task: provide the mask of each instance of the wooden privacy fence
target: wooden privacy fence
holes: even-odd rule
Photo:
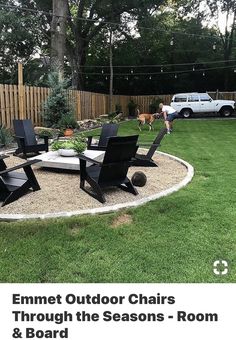
[[[8,127],[12,126],[12,119],[22,119],[26,118],[31,119],[36,126],[42,123],[42,118],[40,113],[42,109],[42,104],[46,99],[50,91],[48,88],[31,87],[27,86],[9,85],[0,85],[0,111],[1,115],[0,119],[0,123]]]
[[[42,125],[43,121],[41,113],[43,110],[43,105],[51,91],[49,88],[38,87],[18,85],[0,85],[0,123],[11,128],[13,119],[32,119],[34,125]],[[93,119],[109,112],[109,95],[105,94],[95,93],[73,90],[68,90],[67,93],[70,105],[75,112],[76,120]],[[115,107],[118,103],[121,107],[123,112],[128,113],[128,103],[132,100],[140,106],[140,111],[145,112],[149,112],[149,105],[158,99],[161,99],[164,103],[169,104],[173,95],[156,95],[136,96],[114,95],[112,99],[112,110],[115,111]],[[236,100],[236,92],[208,92],[213,98],[226,99],[231,99]]]

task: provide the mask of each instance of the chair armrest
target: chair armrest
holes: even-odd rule
[[[99,165],[102,165],[102,162],[96,160],[88,157],[82,154],[78,154],[79,159],[92,163]]]
[[[11,157],[9,155],[1,154],[0,155],[0,159],[3,159]]]
[[[35,163],[39,162],[41,160],[30,160],[32,161],[28,161],[24,163],[18,165],[11,168],[7,168],[6,170],[0,171],[0,175],[3,175],[9,172],[14,171],[19,169],[24,168],[28,166],[30,166]]]

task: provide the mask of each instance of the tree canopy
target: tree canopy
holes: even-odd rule
[[[146,94],[169,93],[186,91],[225,90],[235,90],[236,71],[236,36],[235,32],[236,16],[236,3],[232,0],[202,0],[178,1],[158,0],[123,0],[119,1],[97,0],[62,0],[58,1],[38,0],[7,0],[0,7],[0,20],[1,36],[0,55],[0,83],[16,83],[17,61],[23,62],[25,69],[25,82],[29,84],[44,85],[49,68],[43,61],[42,55],[51,59],[51,66],[63,68],[66,77],[71,79],[71,84],[74,88],[100,92],[108,92],[110,72],[109,65],[109,33],[112,29],[112,60],[114,77],[113,92],[117,94]],[[225,19],[225,27],[218,26],[218,18],[223,15]]]

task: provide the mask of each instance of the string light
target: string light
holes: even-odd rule
[[[195,67],[194,65],[192,70],[195,71]]]
[[[102,71],[102,74],[104,74],[104,70],[102,69],[101,73]]]
[[[56,29],[59,34],[61,30],[60,24],[58,21]]]
[[[179,78],[178,77],[176,73],[175,75],[175,79]]]
[[[131,69],[131,74],[133,74],[133,69]]]
[[[152,78],[152,76],[149,76],[150,81]]]
[[[216,50],[216,43],[214,41],[213,47],[212,45],[213,50]]]
[[[205,76],[205,72],[203,72],[202,75]]]
[[[203,68],[195,69],[195,72],[202,72],[215,70],[224,69],[229,69],[231,68],[233,72],[236,72],[236,65],[233,65],[229,66],[225,66],[209,68]],[[161,72],[141,72],[137,73],[133,73],[134,76],[151,76],[161,74]],[[191,70],[179,70],[177,71],[166,71],[162,74],[175,74],[173,75],[188,73],[194,72]],[[130,73],[114,73],[114,76],[118,76],[119,77],[124,76],[127,80]],[[98,75],[101,73],[93,72],[81,72],[81,74]],[[109,73],[104,73],[105,76],[109,76]]]
[[[174,44],[174,38],[172,36],[170,43],[171,46],[175,45]]]
[[[215,64],[229,62],[236,62],[236,59],[229,59],[231,60],[226,60],[202,61],[198,63],[199,62],[181,63],[164,64],[165,67],[178,66],[192,66],[193,64],[197,65],[208,64]],[[143,65],[113,65],[113,68],[136,68],[157,67],[161,67],[161,72],[165,72],[163,70],[163,64],[147,64]],[[105,65],[85,65],[82,67],[87,68],[108,68],[111,66]]]

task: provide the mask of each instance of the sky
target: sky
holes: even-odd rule
[[[218,24],[219,28],[222,33],[224,33],[226,24],[226,16],[225,14],[221,14],[219,17]],[[233,16],[231,16],[229,23],[231,26],[233,22]]]
[[[212,22],[208,23],[206,23],[206,26],[213,26],[217,25],[222,33],[226,32],[225,31],[226,23],[226,13],[223,14],[218,7],[218,21],[217,23],[215,19],[212,19]],[[202,1],[202,5],[200,7],[200,11],[203,12],[208,12],[209,14],[209,9],[208,9],[205,1]],[[232,15],[230,16],[229,17],[228,25],[229,27],[232,25],[233,21],[233,15]]]

